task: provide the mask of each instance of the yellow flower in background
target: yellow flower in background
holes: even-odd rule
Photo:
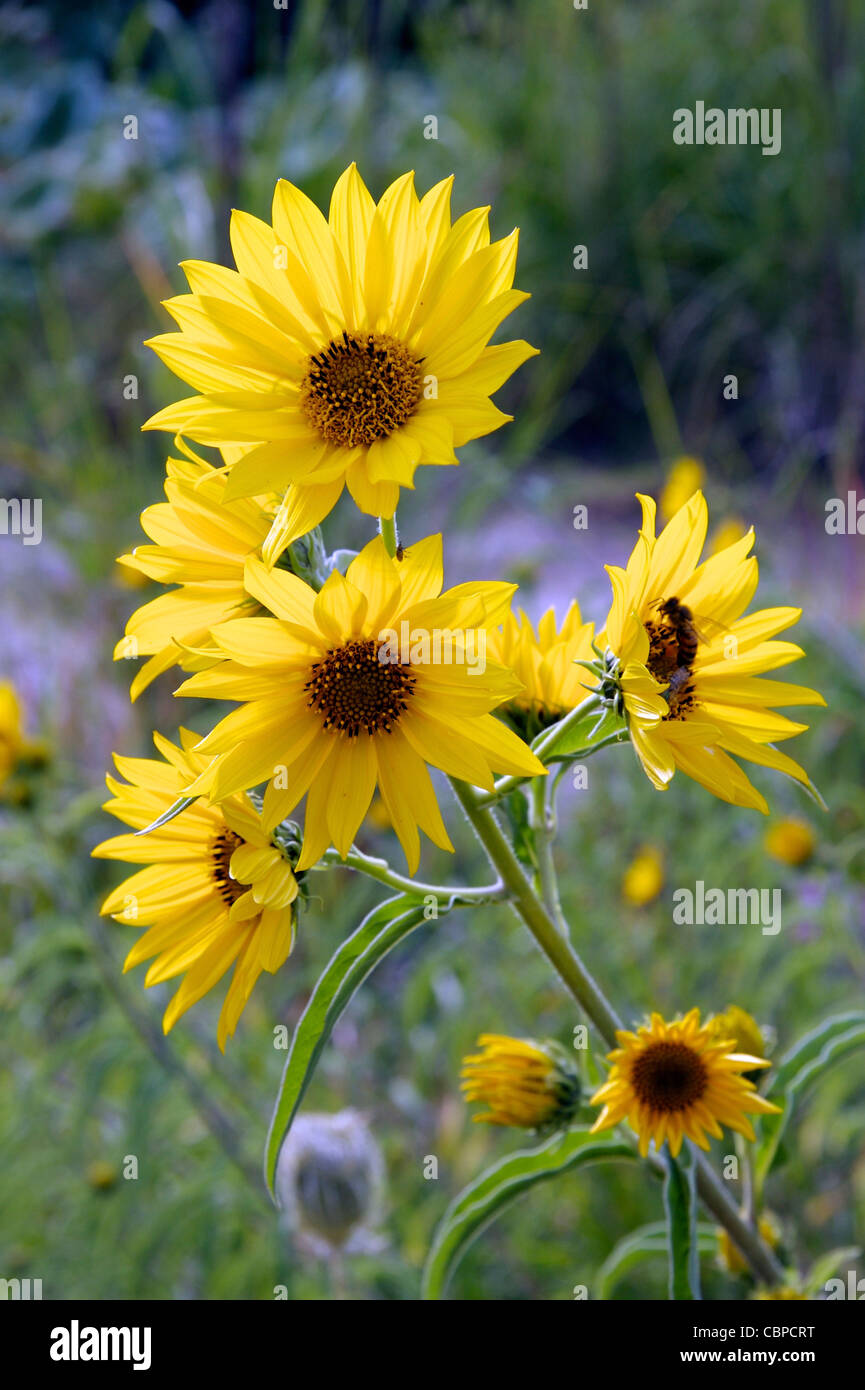
[[[0,787],[4,783],[16,766],[24,746],[21,709],[16,690],[12,684],[4,681],[0,683]]]
[[[377,831],[383,831],[392,829],[392,824],[384,804],[380,796],[376,796],[371,803],[367,816],[368,823]]]
[[[148,835],[124,834],[108,839],[94,849],[93,856],[146,865],[110,893],[100,911],[120,922],[147,928],[127,956],[123,971],[155,956],[144,980],[147,986],[185,975],[163,1018],[165,1033],[233,967],[232,977],[219,1018],[217,1039],[221,1050],[234,1031],[261,971],[276,973],[291,951],[294,936],[293,907],[299,888],[283,849],[263,830],[260,814],[246,795],[229,797],[218,808],[196,803]],[[129,785],[108,776],[107,784],[114,797],[104,807],[136,832],[153,823],[179,799],[185,785],[202,771],[207,759],[195,751],[197,735],[181,729],[181,747],[154,733],[154,742],[163,760],[114,757],[117,768]]]
[[[92,1161],[88,1166],[86,1172],[87,1181],[94,1190],[102,1192],[107,1191],[115,1186],[119,1177],[119,1170],[115,1164],[105,1159],[101,1159]]]
[[[26,765],[28,770],[40,768],[49,760],[49,749],[45,740],[28,738],[25,732],[24,719],[18,693],[13,683],[8,681],[0,681],[0,789],[8,781],[14,772]],[[24,788],[25,799],[29,792]]]
[[[725,1011],[707,1019],[705,1025],[711,1036],[716,1040],[729,1040],[734,1044],[736,1051],[764,1059],[767,1054],[766,1042],[761,1028],[754,1018],[746,1011],[735,1005],[729,1005]]]
[[[805,655],[796,644],[769,640],[801,617],[800,608],[778,607],[743,615],[758,585],[757,561],[751,554],[753,530],[716,555],[700,563],[708,522],[706,502],[698,491],[656,538],[654,500],[642,495],[643,527],[626,568],[608,567],[614,597],[604,632],[597,639],[618,661],[632,741],[647,776],[656,788],[664,791],[678,769],[727,802],[768,812],[767,804],[735,759],[739,758],[782,771],[813,791],[807,772],[774,745],[808,728],[786,718],[771,707],[796,704],[825,705],[822,695],[805,687],[758,677]]]
[[[272,225],[243,212],[233,212],[230,232],[237,271],[197,260],[182,263],[191,291],[165,303],[180,329],[149,341],[162,360],[198,393],[157,413],[144,428],[170,430],[206,444],[231,447],[228,500],[289,488],[277,525],[282,545],[311,530],[331,511],[345,484],[362,512],[391,518],[402,487],[412,487],[417,466],[457,464],[454,448],[500,427],[510,419],[489,398],[535,350],[522,340],[489,347],[490,336],[527,295],[512,289],[518,234],[490,243],[487,207],[470,211],[451,224],[449,178],[418,199],[410,172],[394,181],[376,205],[353,163],[336,182],[327,219],[300,189],[280,179],[273,198]]]
[[[645,1158],[652,1140],[658,1149],[667,1141],[673,1158],[677,1156],[686,1137],[708,1151],[707,1133],[720,1139],[723,1124],[752,1140],[756,1138],[747,1113],[781,1113],[778,1107],[757,1094],[753,1083],[740,1073],[769,1065],[765,1059],[735,1052],[729,1039],[716,1040],[709,1026],[700,1024],[700,1011],[693,1009],[683,1018],[668,1023],[656,1012],[648,1025],[634,1032],[622,1030],[616,1034],[621,1047],[608,1054],[613,1065],[609,1078],[592,1097],[591,1104],[604,1106],[591,1132],[606,1130],[626,1119],[639,1140],[639,1153]]]
[[[226,502],[226,476],[177,440],[186,458],[168,458],[165,491],[167,501],[147,507],[141,516],[141,526],[155,544],[137,546],[132,553],[121,556],[117,562],[130,573],[177,586],[134,611],[114,652],[115,661],[146,654],[152,658],[135,675],[130,692],[133,701],[162,673],[179,663],[186,671],[200,669],[222,655],[209,641],[209,628],[242,613],[248,616],[261,610],[244,586],[244,564],[250,556],[259,554],[270,529],[274,509],[263,498]]]
[[[419,865],[419,827],[440,848],[451,849],[426,764],[491,791],[494,771],[528,777],[547,771],[526,745],[491,712],[521,689],[513,673],[484,659],[486,629],[501,622],[515,586],[502,583],[469,583],[443,592],[441,536],[414,543],[401,559],[391,558],[378,536],[350,564],[345,577],[335,570],[318,593],[296,576],[249,561],[245,586],[275,617],[236,619],[212,629],[212,637],[228,660],[187,680],[177,693],[246,702],[217,725],[198,747],[214,761],[186,790],[216,801],[268,780],[264,801],[264,825],[274,828],[306,796],[304,843],[298,868],[311,868],[331,843],[345,858],[377,787],[413,873]]]
[[[514,671],[524,688],[508,705],[507,710],[532,719],[532,734],[558,720],[585,699],[588,693],[586,672],[575,662],[595,659],[592,647],[594,624],[583,622],[578,602],[573,601],[565,615],[561,628],[557,630],[555,609],[548,609],[538,623],[537,636],[531,622],[523,610],[516,616],[509,610],[501,628],[488,633],[487,650],[492,659]]]
[[[797,866],[806,862],[812,857],[816,842],[814,831],[808,823],[798,818],[792,817],[775,822],[769,827],[764,838],[764,846],[768,854],[779,861],[792,866]]]
[[[670,467],[659,501],[659,508],[662,518],[667,522],[706,482],[706,471],[702,463],[698,458],[686,455],[678,457]]]
[[[739,517],[728,517],[721,522],[709,536],[707,544],[707,557],[717,554],[736,543],[747,530],[745,523]]]
[[[750,1267],[747,1261],[740,1253],[736,1245],[725,1228],[719,1227],[716,1231],[718,1246],[718,1259],[721,1267],[729,1273],[736,1275],[748,1272]],[[771,1249],[776,1249],[781,1238],[781,1230],[775,1217],[767,1212],[760,1217],[758,1223],[759,1234]]]
[[[539,1130],[567,1125],[575,1115],[580,1102],[580,1084],[577,1069],[560,1045],[550,1042],[543,1043],[496,1034],[482,1034],[478,1039],[479,1052],[463,1058],[461,1090],[467,1103],[480,1102],[487,1106],[487,1110],[472,1117],[474,1122]]]
[[[637,907],[645,906],[660,894],[664,881],[663,857],[655,846],[647,845],[640,849],[625,870],[622,881],[622,894],[626,902]]]

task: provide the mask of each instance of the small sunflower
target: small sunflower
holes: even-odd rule
[[[639,1139],[639,1151],[644,1158],[652,1140],[658,1149],[667,1140],[673,1157],[677,1156],[686,1137],[706,1151],[709,1147],[707,1133],[719,1139],[723,1124],[753,1140],[755,1136],[747,1113],[779,1113],[779,1108],[758,1095],[752,1082],[740,1073],[770,1065],[766,1060],[733,1051],[735,1045],[731,1038],[716,1039],[709,1025],[700,1025],[699,1010],[693,1009],[682,1019],[668,1023],[657,1013],[652,1015],[650,1025],[616,1033],[620,1046],[608,1055],[613,1064],[609,1078],[592,1097],[591,1104],[604,1106],[593,1127],[593,1132],[604,1130],[626,1119]]]
[[[583,623],[578,602],[573,601],[565,615],[561,628],[557,630],[555,610],[547,610],[538,623],[537,636],[530,620],[521,608],[517,616],[508,610],[501,628],[489,633],[487,649],[494,660],[514,671],[524,688],[504,709],[520,732],[530,737],[557,721],[587,697],[586,675],[576,662],[593,660],[593,623]]]
[[[643,907],[656,899],[660,893],[664,883],[664,865],[663,856],[656,845],[644,845],[636,853],[626,868],[622,878],[621,891],[625,901],[635,907]]]
[[[32,770],[42,768],[49,759],[48,745],[43,741],[31,739],[26,735],[24,718],[18,692],[10,681],[0,681],[0,790],[19,771],[25,768]]]
[[[158,412],[144,427],[182,433],[203,444],[231,445],[229,499],[289,488],[277,526],[283,545],[314,528],[331,511],[345,484],[362,512],[391,518],[402,487],[412,487],[417,466],[457,464],[454,448],[496,429],[509,420],[489,398],[536,349],[522,340],[489,347],[489,339],[504,319],[529,296],[512,289],[518,234],[490,243],[487,208],[474,209],[451,223],[449,178],[418,199],[410,172],[394,181],[376,205],[353,163],[336,182],[327,219],[301,190],[281,179],[273,196],[272,225],[235,210],[229,230],[237,271],[197,260],[182,264],[191,290],[165,303],[180,330],[149,341],[162,360],[199,393]]]
[[[273,507],[263,498],[225,501],[226,477],[177,440],[185,459],[168,458],[165,485],[166,502],[149,506],[141,515],[141,526],[155,544],[139,546],[118,559],[118,564],[158,582],[180,586],[139,607],[131,616],[113,654],[115,660],[146,654],[152,658],[136,673],[130,692],[133,701],[162,673],[178,663],[187,671],[199,669],[221,655],[209,642],[209,628],[240,614],[251,616],[261,610],[244,586],[244,565],[249,556],[260,554],[273,520]]]
[[[794,867],[806,863],[813,855],[816,844],[816,838],[812,828],[803,818],[791,817],[776,822],[768,828],[764,838],[764,847],[767,853],[780,862]]]
[[[607,647],[607,660],[618,663],[620,688],[634,748],[653,786],[664,791],[679,769],[724,801],[768,812],[768,805],[737,762],[737,758],[782,771],[813,791],[807,772],[774,745],[805,730],[809,726],[791,721],[771,707],[796,704],[825,705],[823,696],[808,687],[761,679],[762,675],[805,655],[794,643],[769,640],[799,619],[802,610],[784,606],[742,616],[757,587],[757,560],[751,555],[753,530],[717,554],[699,564],[708,525],[706,502],[698,491],[656,538],[654,501],[642,497],[643,527],[626,569],[608,567],[614,598],[599,645]]]
[[[277,972],[291,951],[294,933],[294,906],[299,887],[285,852],[262,827],[260,815],[248,797],[239,794],[212,808],[199,803],[189,806],[163,827],[142,836],[131,832],[108,839],[94,849],[93,856],[147,865],[120,884],[108,897],[100,910],[117,921],[148,927],[125,959],[124,971],[154,956],[145,980],[146,987],[182,974],[186,975],[164,1014],[165,1033],[233,967],[233,975],[218,1021],[218,1040],[221,1050],[234,1031],[261,971]],[[163,760],[115,757],[116,767],[129,785],[107,778],[113,797],[104,808],[137,831],[149,825],[178,801],[184,786],[201,771],[207,760],[194,750],[198,735],[182,729],[180,748],[156,733],[153,740]]]
[[[15,687],[9,682],[0,682],[0,786],[14,770],[24,747],[21,708]]]
[[[425,764],[491,791],[493,770],[523,776],[543,775],[547,771],[525,744],[490,712],[517,693],[521,685],[511,672],[484,659],[486,629],[501,621],[515,586],[496,582],[465,584],[442,593],[442,551],[440,535],[411,545],[401,560],[390,557],[379,535],[352,561],[345,576],[334,570],[318,593],[298,577],[251,560],[246,568],[246,586],[276,617],[232,620],[213,629],[211,635],[228,660],[187,680],[178,693],[246,702],[203,739],[198,749],[215,760],[186,792],[216,801],[269,780],[264,799],[264,826],[272,829],[307,795],[301,870],[313,866],[331,842],[345,858],[377,787],[413,873],[419,861],[418,826],[438,846],[452,850]]]
[[[477,1039],[480,1052],[468,1055],[463,1059],[461,1088],[467,1103],[480,1102],[488,1106],[487,1110],[472,1117],[474,1122],[539,1130],[562,1127],[570,1123],[579,1107],[581,1089],[577,1068],[561,1046],[553,1042],[539,1042],[495,1034],[483,1034]]]

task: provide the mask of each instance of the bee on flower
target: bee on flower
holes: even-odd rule
[[[805,769],[775,746],[808,728],[778,713],[776,706],[826,704],[821,694],[807,687],[763,678],[765,674],[804,656],[800,646],[773,638],[800,618],[801,609],[782,607],[745,612],[758,587],[757,561],[751,554],[753,531],[700,563],[709,516],[703,495],[697,491],[656,537],[654,500],[640,495],[644,524],[626,568],[607,567],[613,591],[612,605],[597,646],[605,649],[606,680],[628,721],[631,740],[647,777],[658,790],[665,790],[679,770],[724,801],[768,813],[767,802],[742,769],[742,761],[784,772],[816,795]]]

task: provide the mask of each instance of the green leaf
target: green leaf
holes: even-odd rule
[[[529,822],[529,814],[527,798],[521,789],[517,788],[504,799],[502,804],[506,814],[511,834],[510,836],[516,856],[522,864],[533,872],[538,868],[537,852],[534,832]]]
[[[676,1160],[666,1151],[667,1174],[664,1185],[664,1204],[667,1217],[668,1250],[670,1263],[669,1298],[673,1300],[697,1300],[701,1298],[697,1226],[696,1167],[690,1146],[686,1145]]]
[[[862,1255],[860,1247],[835,1248],[817,1258],[803,1282],[802,1291],[807,1294],[814,1294],[823,1289],[827,1281],[843,1267],[848,1267]]]
[[[146,827],[135,832],[136,835],[145,835],[167,824],[191,805],[197,800],[197,796],[182,797],[177,800],[159,817]]]
[[[337,949],[315,986],[303,1014],[296,1027],[276,1099],[265,1151],[265,1175],[268,1188],[272,1195],[279,1151],[310,1081],[320,1055],[336,1023],[359,987],[383,957],[399,942],[426,919],[424,902],[407,894],[400,894],[376,907]],[[439,903],[439,914],[449,911],[453,903]]]
[[[546,764],[557,760],[574,758],[589,751],[592,746],[616,731],[621,729],[623,740],[627,737],[627,725],[610,709],[600,712],[595,709],[588,712],[584,718],[568,728],[545,749],[543,760]],[[545,731],[532,742],[532,748],[549,732]]]
[[[574,1128],[567,1132],[554,1135],[539,1147],[518,1151],[495,1164],[465,1188],[450,1205],[437,1229],[424,1271],[422,1293],[423,1299],[436,1300],[442,1296],[450,1276],[470,1244],[499,1213],[525,1191],[570,1169],[606,1160],[622,1159],[635,1161],[637,1151],[613,1134],[592,1135],[587,1128]]]
[[[782,1114],[763,1116],[761,1136],[755,1160],[755,1174],[760,1189],[780,1154],[783,1138],[791,1120],[797,1101],[827,1070],[844,1056],[865,1045],[865,1014],[853,1012],[829,1018],[802,1038],[780,1062],[767,1098],[782,1106]]]
[[[668,1233],[666,1220],[637,1228],[619,1241],[605,1261],[598,1273],[598,1299],[607,1300],[618,1282],[637,1264],[647,1259],[668,1254]],[[697,1246],[700,1253],[712,1253],[717,1247],[717,1239],[714,1226],[700,1222],[697,1226]]]

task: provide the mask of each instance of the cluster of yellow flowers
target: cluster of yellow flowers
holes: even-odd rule
[[[536,624],[510,607],[516,585],[490,581],[445,588],[441,536],[398,541],[394,519],[401,488],[414,488],[417,467],[455,465],[457,448],[509,420],[489,398],[536,350],[522,339],[491,346],[490,337],[527,296],[513,288],[518,233],[491,242],[486,207],[451,220],[449,179],[418,198],[410,174],[397,179],[375,204],[353,164],[336,183],[327,217],[293,184],[277,184],[271,224],[235,211],[230,228],[236,270],[193,260],[183,264],[190,291],[166,303],[179,328],[149,344],[196,393],[160,411],[145,426],[175,435],[162,501],[141,516],[150,542],[120,559],[128,571],[173,587],[134,612],[114,655],[149,658],[132,681],[132,699],[174,665],[186,675],[176,694],[234,702],[236,707],[203,737],[182,728],[177,744],[155,733],[157,759],[119,757],[107,809],[133,830],[103,842],[95,854],[143,866],[108,896],[103,912],[144,929],[125,966],[151,959],[146,984],[184,977],[165,1014],[165,1029],[232,970],[219,1024],[219,1046],[231,1035],[261,971],[277,971],[290,952],[303,877],[331,847],[346,858],[376,791],[414,874],[423,832],[436,846],[452,849],[428,770],[433,767],[494,797],[496,774],[529,781],[548,772],[531,742],[590,698],[618,713],[652,786],[665,790],[678,770],[730,804],[768,810],[740,762],[782,770],[808,787],[807,773],[775,745],[803,730],[776,708],[823,702],[814,690],[761,678],[804,653],[775,637],[799,618],[799,610],[782,606],[746,614],[758,582],[752,530],[703,555],[709,517],[697,474],[657,535],[655,501],[644,495],[638,539],[625,569],[610,567],[612,607],[597,632],[573,600],[560,627],[550,610]],[[651,1140],[676,1154],[686,1136],[705,1148],[722,1123],[752,1135],[747,1114],[771,1111],[747,1074],[768,1065],[760,1050],[738,1047],[733,1019],[703,1024],[695,1010],[669,1024],[657,1014],[635,1032],[621,1031],[608,1078],[592,1099],[603,1108],[596,1129],[629,1120],[645,1153]],[[465,1069],[467,1096],[490,1104],[484,1119],[538,1128],[575,1112],[580,1080],[555,1046],[486,1035]],[[346,489],[362,513],[378,518],[378,532],[345,567],[312,534]],[[384,632],[448,633],[450,661],[420,641],[383,660]],[[651,898],[644,870],[626,891],[636,903]],[[482,668],[466,659],[480,633],[486,644]],[[219,450],[218,465],[199,455],[188,441]],[[305,800],[302,827],[287,820]]]

